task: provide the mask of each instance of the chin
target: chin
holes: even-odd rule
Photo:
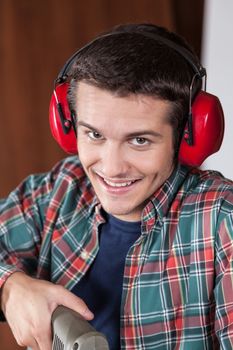
[[[119,218],[126,221],[140,221],[141,219],[141,215],[142,209],[137,208],[137,210],[135,207],[131,208],[122,206],[119,202],[119,206],[107,205],[102,204],[103,208],[107,213],[111,215]]]

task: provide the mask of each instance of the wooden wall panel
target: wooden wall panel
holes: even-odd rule
[[[27,175],[32,172],[45,171],[64,155],[53,142],[48,125],[48,107],[53,85],[53,81],[66,59],[78,48],[95,35],[119,23],[141,21],[149,21],[173,28],[173,17],[171,11],[170,1],[166,0],[157,1],[121,0],[116,1],[102,0],[87,0],[83,1],[71,0],[42,0],[38,1],[22,0],[1,0],[0,5],[0,21],[1,25],[0,38],[0,51],[1,55],[0,74],[1,78],[0,91],[0,157],[1,161],[0,196],[5,195]]]
[[[172,30],[178,30],[182,35],[188,29],[189,39],[198,45],[200,41],[203,0],[192,2],[192,14],[187,8],[186,0],[79,0],[42,0],[38,1],[24,0],[0,0],[0,143],[0,196],[4,196],[26,176],[31,173],[46,171],[58,160],[66,155],[58,147],[51,137],[48,122],[48,108],[53,86],[53,81],[65,61],[72,53],[97,34],[110,28],[115,24],[130,22],[150,22],[165,26]],[[18,349],[9,332],[6,324],[0,327],[1,350]],[[193,15],[193,11],[198,13],[198,22],[190,21]]]

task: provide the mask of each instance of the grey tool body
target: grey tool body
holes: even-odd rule
[[[109,350],[108,342],[103,334],[96,331],[84,318],[74,311],[70,309],[63,306],[58,306],[54,312],[52,316],[53,342],[52,346],[52,350]]]

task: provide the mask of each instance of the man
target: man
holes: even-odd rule
[[[230,349],[233,345],[233,284],[232,279],[233,259],[233,184],[216,172],[205,172],[179,163],[179,149],[187,119],[190,97],[194,100],[201,88],[201,82],[190,62],[165,41],[173,42],[188,51],[194,62],[199,65],[196,56],[182,39],[160,27],[144,24],[119,26],[108,34],[99,37],[77,53],[68,74],[71,78],[68,97],[71,112],[75,117],[74,127],[77,131],[78,156],[69,157],[58,164],[48,173],[30,176],[6,199],[1,202],[1,303],[2,309],[18,343],[36,349],[51,350],[51,316],[56,307],[61,304],[77,311],[107,336],[111,349]]]

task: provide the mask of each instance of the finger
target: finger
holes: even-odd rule
[[[49,337],[43,338],[45,336],[42,336],[42,338],[37,340],[38,348],[40,350],[51,350],[52,348],[52,338]]]
[[[31,342],[25,342],[28,344],[19,345],[21,346],[25,346],[29,347],[28,350],[30,349],[31,350],[41,350],[36,340],[31,338],[30,341]]]
[[[36,341],[35,342],[34,340],[33,345],[30,346],[29,344],[30,348],[28,349],[35,350],[42,350],[42,347],[41,349]]]
[[[27,333],[27,334],[21,332],[21,331],[18,327],[18,325],[14,326],[9,324],[11,328],[11,330],[17,344],[21,347],[28,347],[31,349],[35,350],[39,350],[38,344],[37,343],[34,338]]]
[[[37,342],[38,349],[43,350],[51,350],[52,348],[52,332],[50,318],[48,323],[46,321],[39,327],[37,329],[34,333],[36,344]]]
[[[94,318],[94,314],[89,309],[85,302],[80,298],[76,296],[71,292],[62,287],[62,289],[59,300],[58,298],[59,304],[67,307],[77,312],[81,315],[86,319],[88,320],[92,320]]]

